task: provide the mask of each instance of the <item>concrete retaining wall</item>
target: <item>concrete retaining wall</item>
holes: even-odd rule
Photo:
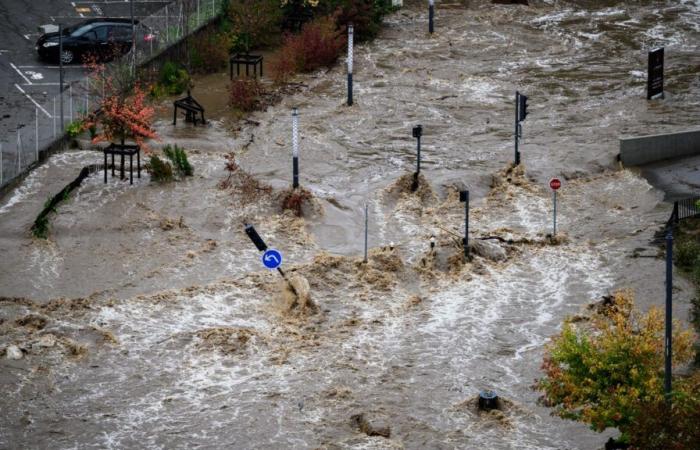
[[[627,166],[632,166],[641,165],[663,160],[695,155],[700,154],[700,129],[684,132],[627,138],[620,138],[620,159],[623,164]]]

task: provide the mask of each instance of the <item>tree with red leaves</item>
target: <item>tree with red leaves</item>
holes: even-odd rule
[[[96,87],[101,85],[102,89],[96,89],[101,95],[99,111],[89,115],[84,124],[85,129],[93,127],[99,130],[93,139],[93,143],[119,141],[123,146],[126,140],[132,141],[145,150],[149,149],[145,143],[145,139],[157,139],[158,137],[152,126],[155,110],[146,103],[147,92],[137,82],[130,88],[130,80],[126,81],[119,73],[107,73],[106,67],[93,61],[86,64],[91,73],[92,86]]]

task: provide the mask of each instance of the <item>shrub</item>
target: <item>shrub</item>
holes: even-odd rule
[[[186,91],[190,84],[190,78],[186,70],[177,66],[174,62],[168,61],[161,67],[158,78],[158,82],[154,87],[152,91],[156,97],[163,95],[178,95]]]
[[[700,256],[700,243],[692,238],[688,238],[684,239],[677,239],[675,247],[675,261],[678,266],[688,269],[693,267],[698,261],[698,256]]]
[[[336,30],[334,18],[326,16],[312,21],[304,25],[298,35],[289,34],[285,36],[283,45],[278,54],[277,59],[272,66],[276,81],[285,81],[293,72],[309,72],[319,68],[332,65],[337,59],[346,44],[346,35]]]
[[[547,347],[542,368],[546,376],[537,382],[536,387],[544,392],[542,400],[548,406],[556,408],[554,413],[561,417],[587,423],[596,431],[601,432],[609,427],[618,428],[622,434],[622,441],[628,441],[638,431],[634,424],[644,410],[641,402],[654,405],[663,400],[664,336],[664,320],[660,310],[653,308],[644,316],[634,312],[632,295],[626,291],[613,294],[612,300],[614,307],[602,309],[592,315],[589,327],[566,322],[562,331]],[[673,335],[673,365],[689,363],[693,356],[692,344],[693,338],[691,331],[684,331],[676,322]]]
[[[229,50],[230,46],[230,40],[227,34],[218,32],[213,30],[208,30],[199,34],[196,39],[192,39],[192,47],[190,51],[190,63],[193,70],[202,73],[210,73],[218,71],[225,67],[228,61]]]
[[[249,112],[255,110],[259,103],[259,98],[264,91],[262,84],[256,79],[234,79],[231,84],[230,93],[230,105],[237,110],[243,112]]]
[[[649,450],[664,450],[668,449],[687,450],[695,450],[700,442],[700,372],[697,372],[690,377],[676,381],[671,404],[659,399],[654,402],[640,402],[639,409],[645,412],[636,416],[631,427],[635,430],[630,439],[633,448]]]
[[[80,135],[85,128],[84,122],[80,120],[76,120],[67,125],[66,129],[66,133],[69,137],[74,138]]]
[[[166,145],[163,150],[164,155],[171,161],[172,165],[177,171],[180,176],[193,176],[193,168],[189,162],[186,153],[184,149],[176,145],[172,146],[170,145]]]
[[[391,0],[327,0],[319,3],[319,12],[326,14],[334,14],[336,19],[337,26],[345,31],[348,24],[353,24],[358,41],[370,40],[376,36],[380,29],[382,20],[385,15],[395,10],[391,3]]]
[[[230,0],[227,9],[227,17],[231,24],[233,33],[239,37],[238,48],[233,50],[247,52],[252,48],[268,46],[273,43],[279,31],[279,25],[282,13],[281,5],[279,0]]]
[[[173,173],[171,165],[161,159],[156,155],[151,155],[149,163],[149,171],[152,180],[161,183],[165,182],[169,182],[173,180]]]

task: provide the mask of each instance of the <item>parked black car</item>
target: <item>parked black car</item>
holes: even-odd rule
[[[130,19],[114,18],[100,18],[87,20],[63,29],[63,53],[61,57],[64,64],[77,63],[82,62],[86,56],[93,56],[100,60],[109,60],[115,57],[128,53],[132,45],[132,25]],[[43,34],[36,43],[36,49],[41,59],[53,62],[59,62],[59,32]],[[155,35],[136,21],[137,45],[139,45],[139,41],[147,43],[156,39]]]

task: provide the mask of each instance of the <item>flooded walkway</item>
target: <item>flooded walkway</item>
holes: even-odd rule
[[[390,16],[378,40],[355,49],[355,107],[344,106],[345,84],[342,66],[299,78],[304,88],[236,125],[223,113],[206,128],[172,127],[165,118],[157,126],[164,143],[177,142],[189,150],[196,177],[169,185],[151,184],[146,176],[132,186],[93,175],[52,219],[50,243],[32,241],[28,229],[47,197],[102,155],[81,150],[54,156],[0,202],[0,350],[13,343],[25,350],[22,360],[2,359],[0,447],[193,448],[402,448],[597,449],[607,439],[581,425],[551,417],[530,387],[538,376],[543,346],[567,315],[581,313],[587,304],[618,287],[633,287],[643,308],[663,299],[663,265],[650,241],[670,212],[659,191],[615,162],[619,135],[677,131],[695,125],[700,114],[700,8],[696,2],[650,2],[629,7],[623,2],[534,2],[534,6],[498,6],[472,1],[438,6],[435,36],[427,36],[427,11],[408,7]],[[283,251],[286,271],[307,278],[315,308],[301,310],[285,304],[278,274],[262,271],[259,256],[243,232],[243,222],[253,223],[269,244]],[[302,219],[280,211],[279,193],[291,183],[291,107],[298,107],[301,115],[301,184],[314,194],[315,212]],[[253,201],[218,185],[225,177],[224,154],[234,151],[243,169],[274,189]],[[667,100],[645,101],[645,49],[667,46]],[[524,124],[523,171],[506,172],[512,157],[513,99],[516,88],[530,97],[530,114]],[[459,245],[465,212],[456,191],[466,188],[472,193],[470,239],[490,248],[463,265]],[[399,178],[414,170],[415,145],[410,128],[423,124],[423,185],[418,196],[405,192]],[[477,414],[471,402],[481,389],[496,389],[508,404],[502,414]],[[562,178],[558,240],[551,241],[551,195],[546,183],[554,175]],[[223,77],[212,77],[209,84],[199,81],[194,93],[208,108],[226,93]],[[350,418],[362,412],[372,423],[390,426],[390,437],[366,436]],[[364,204],[370,211],[370,261],[361,264]],[[685,316],[691,290],[679,279],[676,315]]]

